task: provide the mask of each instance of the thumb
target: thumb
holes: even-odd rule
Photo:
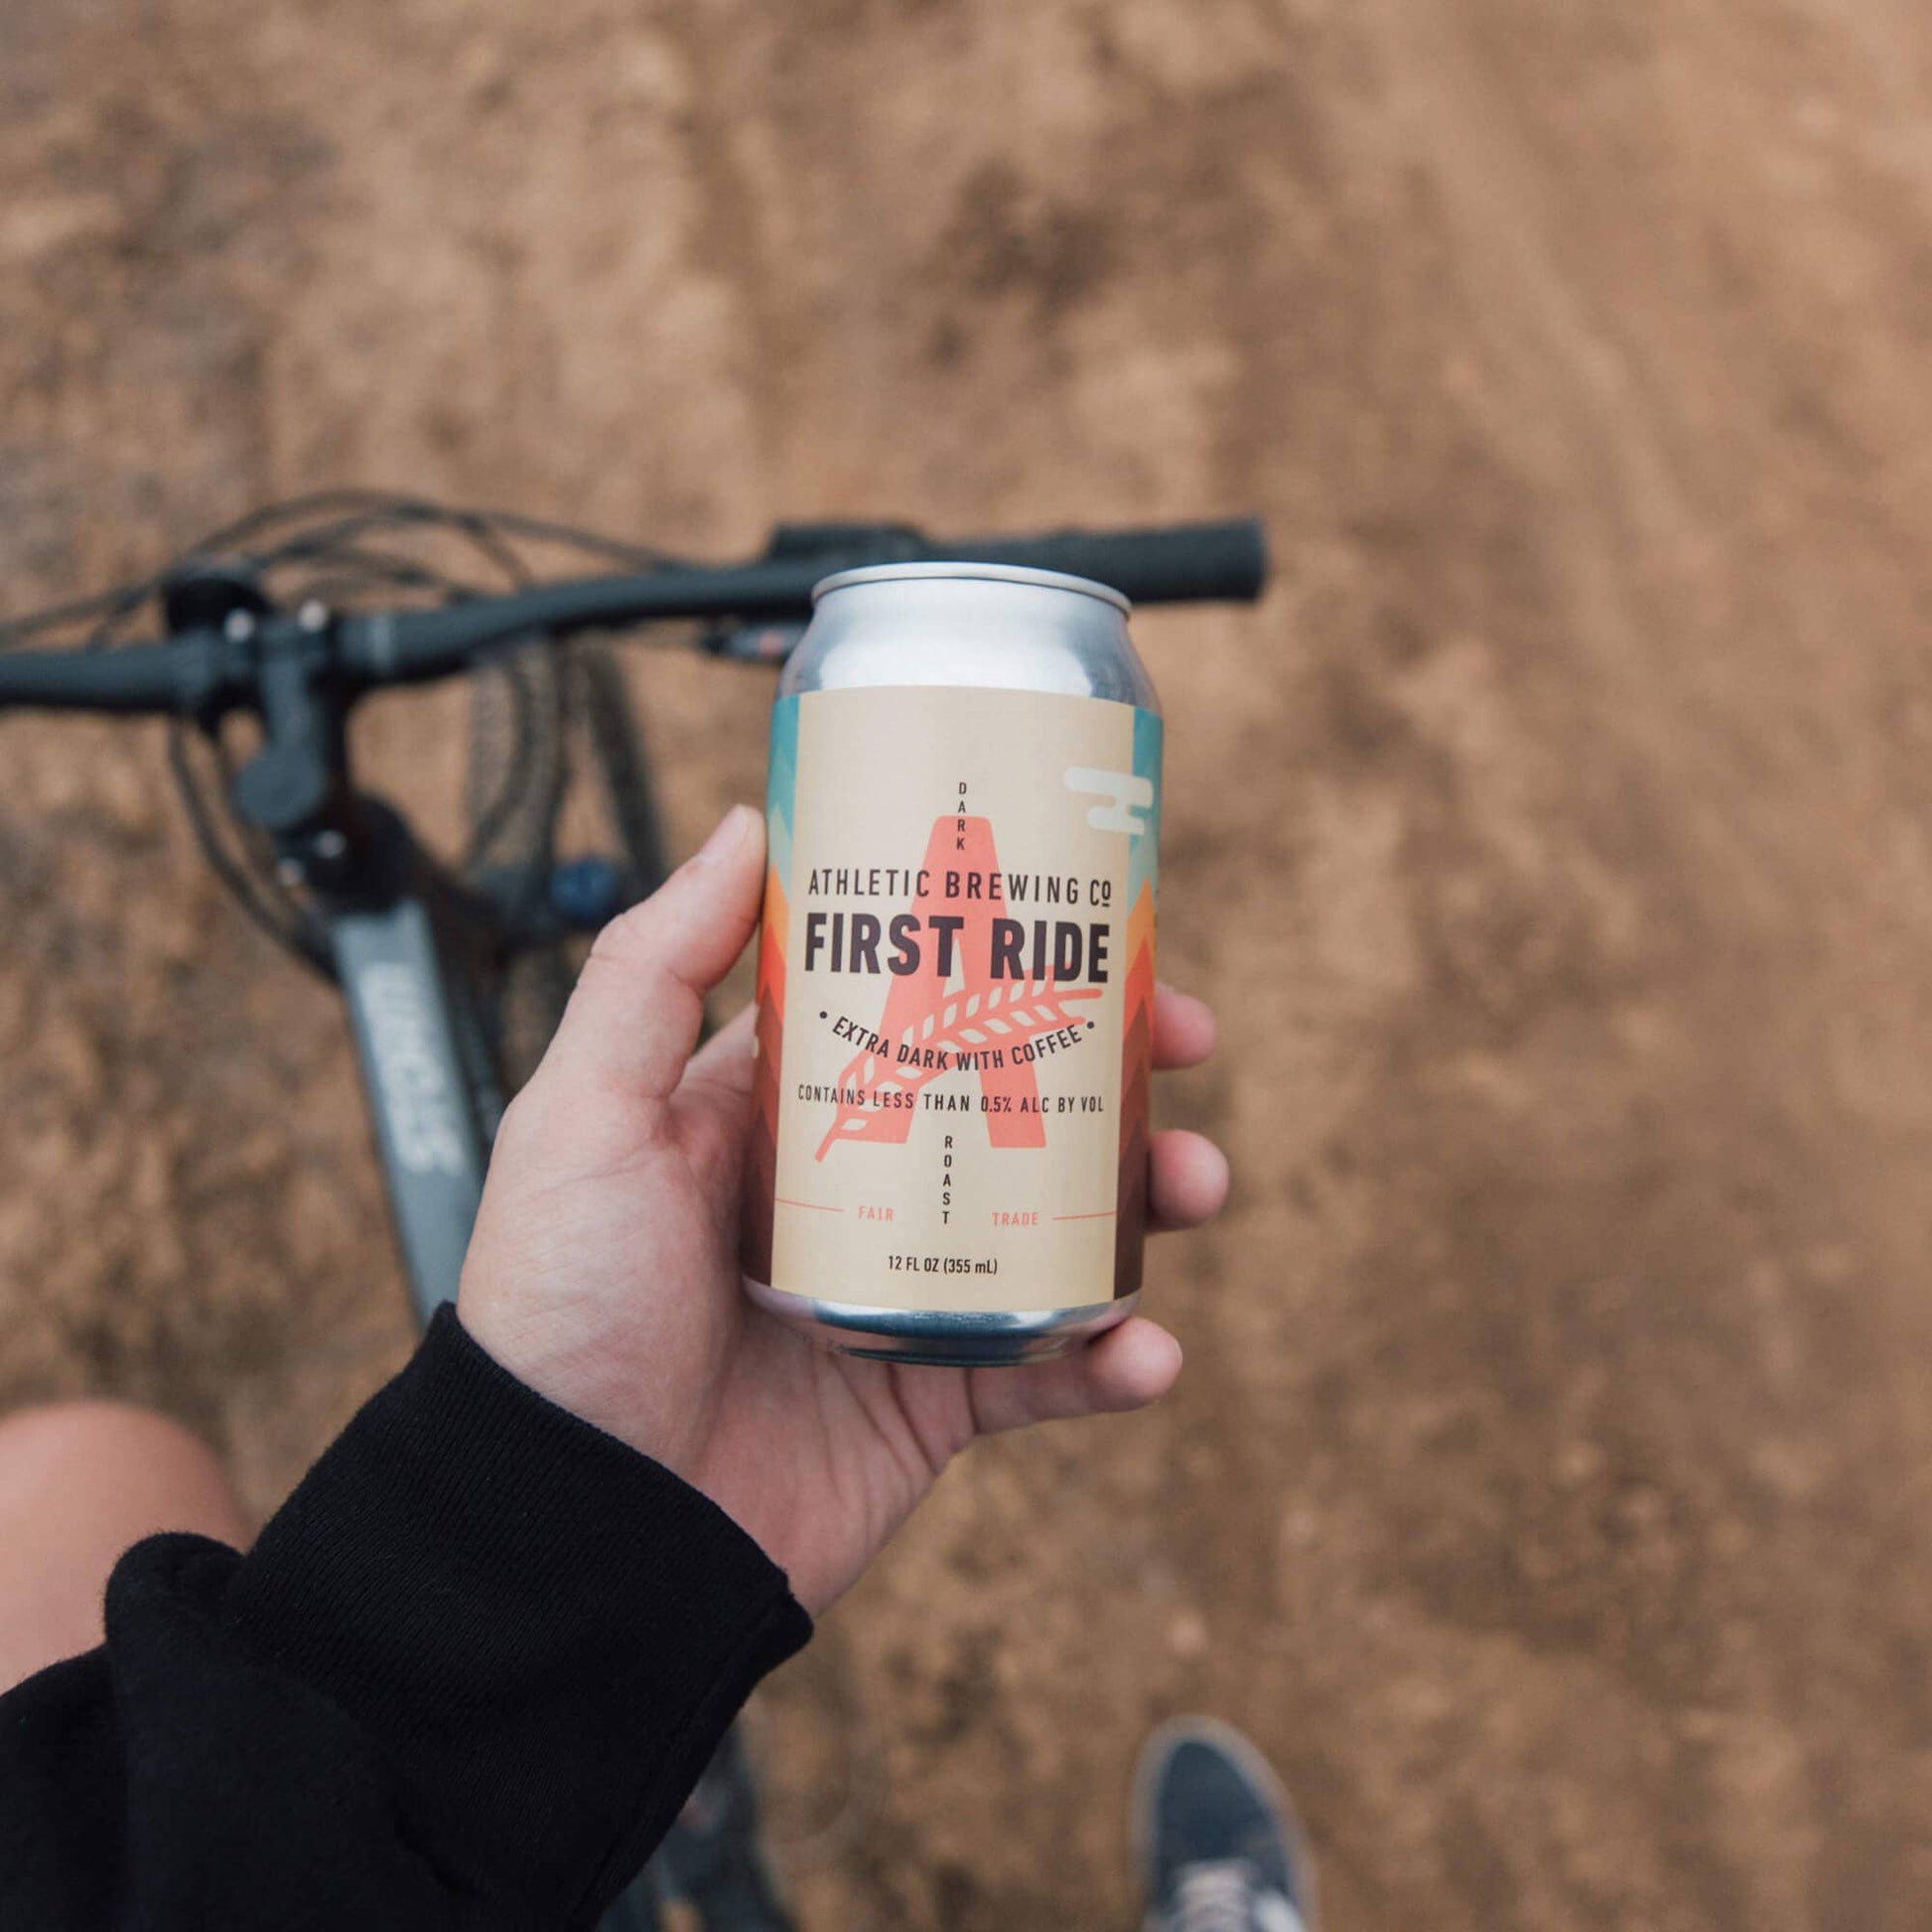
[[[676,871],[651,897],[605,927],[592,949],[537,1077],[548,1082],[621,1091],[629,1099],[666,1100],[676,1086],[701,1032],[704,998],[738,959],[757,924],[763,887],[764,828],[761,814],[742,803],[727,813],[701,850]]]

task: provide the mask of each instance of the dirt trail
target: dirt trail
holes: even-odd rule
[[[783,1859],[810,1925],[1001,1931],[1131,1922],[1120,1815],[1137,1738],[1166,1712],[1207,1707],[1253,1729],[1306,1809],[1332,1928],[1917,1928],[1932,1915],[1932,16],[1899,0],[1556,5],[1523,0],[1035,0],[1029,5],[470,3],[110,7],[58,0],[0,15],[0,562],[6,609],[108,581],[270,494],[360,481],[497,502],[726,554],[779,513],[900,512],[942,529],[1263,510],[1277,539],[1279,585],[1259,614],[1148,615],[1138,628],[1171,716],[1164,968],[1221,1005],[1228,1050],[1167,1093],[1165,1117],[1224,1135],[1240,1180],[1226,1224],[1158,1258],[1152,1292],[1190,1351],[1183,1388],[1160,1413],[978,1453],[763,1703]],[[107,1387],[167,1403],[213,1433],[267,1508],[408,1340],[337,1013],[229,911],[193,857],[152,733],[0,726],[1,1398]],[[760,782],[762,690],[714,665],[640,664],[680,842]],[[456,713],[407,699],[363,721],[370,770],[426,806],[454,782]]]

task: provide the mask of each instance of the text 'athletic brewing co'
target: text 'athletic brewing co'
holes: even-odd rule
[[[1139,1293],[1145,1228],[1162,724],[1153,687],[1127,636],[1127,600],[1086,579],[997,565],[920,563],[846,571],[817,587],[814,620],[783,672],[773,713],[767,808],[769,859],[758,971],[758,1056],[743,1264],[756,1301],[846,1351],[938,1363],[1010,1361],[1049,1354],[1122,1318]]]

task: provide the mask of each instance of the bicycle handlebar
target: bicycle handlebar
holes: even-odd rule
[[[436,678],[461,669],[493,644],[531,635],[563,636],[586,628],[621,628],[676,619],[788,620],[809,615],[813,585],[839,571],[871,564],[915,561],[996,562],[1059,571],[1107,583],[1138,603],[1251,601],[1260,595],[1267,573],[1265,537],[1258,519],[1243,519],[1141,530],[1056,532],[1034,537],[934,542],[909,531],[890,532],[802,555],[724,567],[675,567],[641,575],[582,579],[427,611],[350,614],[334,621],[332,640],[314,639],[333,653],[333,674],[351,691]],[[0,652],[0,706],[207,716],[248,701],[260,665],[257,651],[246,628],[241,635],[195,629],[168,640],[95,651]],[[265,619],[261,627],[296,624],[299,620]]]
[[[1020,540],[983,539],[930,553],[936,560],[1015,563],[1089,578],[1118,589],[1134,603],[1212,602],[1252,602],[1260,596],[1266,582],[1268,563],[1264,529],[1259,519],[1249,518],[1124,531],[1067,530]]]
[[[185,709],[187,659],[206,653],[207,638],[185,637],[169,644],[149,643],[112,650],[26,651],[0,654],[0,704],[142,714]]]

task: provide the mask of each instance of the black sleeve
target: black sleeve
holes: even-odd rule
[[[244,1556],[197,1536],[158,1536],[126,1554],[107,1587],[105,1647],[43,1672],[0,1700],[0,1926],[38,1932],[294,1930],[588,1927],[660,1839],[735,1713],[758,1680],[805,1642],[811,1626],[780,1573],[720,1509],[666,1470],[520,1385],[470,1338],[446,1307],[410,1364],[364,1407]]]

